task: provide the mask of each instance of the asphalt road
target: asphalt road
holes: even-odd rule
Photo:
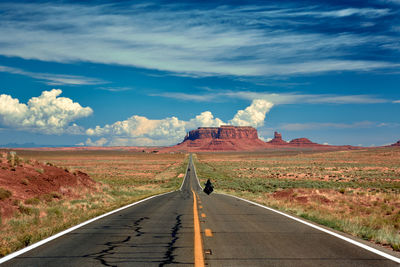
[[[399,266],[397,263],[310,227],[273,212],[235,198],[214,193],[209,196],[202,192],[195,174],[193,163],[190,161],[184,182],[180,190],[153,198],[119,212],[95,221],[6,262],[1,266],[152,266],[162,266],[166,265],[181,266],[205,265],[212,266]]]

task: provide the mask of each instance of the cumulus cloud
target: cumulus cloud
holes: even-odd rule
[[[83,128],[72,122],[77,119],[91,115],[93,111],[90,107],[83,107],[78,103],[74,102],[70,99],[65,97],[58,97],[63,92],[57,88],[50,91],[43,91],[39,97],[34,97],[29,100],[27,104],[20,103],[18,99],[13,98],[9,95],[4,94],[0,95],[0,123],[6,126],[18,129],[49,134],[59,134],[63,133],[76,134],[82,133]]]
[[[108,124],[102,127],[98,126],[86,130],[86,135],[103,137],[94,143],[90,138],[85,142],[89,145],[98,144],[117,146],[122,145],[166,145],[175,144],[182,141],[187,132],[198,127],[217,127],[225,124],[229,124],[239,126],[249,126],[258,127],[263,125],[266,115],[274,104],[264,100],[256,99],[246,109],[238,111],[228,123],[224,123],[221,119],[217,118],[209,111],[204,112],[187,121],[180,120],[176,117],[170,117],[159,120],[152,120],[142,116],[135,115],[123,121],[118,121],[112,124]]]
[[[263,126],[266,114],[273,107],[272,103],[265,100],[259,99],[255,99],[257,100],[253,100],[252,104],[244,110],[239,110],[232,120],[231,119],[230,124],[234,125],[243,126],[250,125],[256,127]]]
[[[86,141],[86,145],[91,146],[102,146],[108,142],[106,138],[101,138],[95,141],[92,141],[91,138],[88,138]]]
[[[152,120],[142,116],[135,115],[123,121],[118,121],[110,125],[106,125],[103,127],[98,126],[86,130],[86,134],[93,136],[108,136],[109,140],[108,145],[152,145],[171,144],[176,143],[182,140],[188,130],[201,126],[209,127],[212,126],[219,126],[224,123],[218,118],[214,119],[212,114],[208,110],[188,121],[179,120],[177,117],[171,117],[159,120]]]

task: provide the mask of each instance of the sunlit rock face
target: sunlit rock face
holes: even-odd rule
[[[201,127],[195,130],[190,131],[186,137],[185,137],[184,141],[188,140],[205,139],[258,139],[257,131],[255,128],[246,126],[222,126],[220,127]]]
[[[259,139],[257,131],[255,128],[247,126],[222,126],[220,127],[200,127],[197,129],[189,132],[184,139],[182,143],[178,144],[176,147],[188,150],[207,151],[224,151],[247,150],[257,150],[265,147],[265,142]]]

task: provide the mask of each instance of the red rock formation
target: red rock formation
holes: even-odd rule
[[[305,138],[297,138],[292,140],[288,143],[291,145],[302,146],[312,146],[319,145],[319,144],[311,142],[309,139]]]
[[[188,140],[207,139],[258,139],[257,131],[255,128],[246,126],[226,126],[224,125],[220,127],[199,127],[198,129],[190,131],[185,138],[184,141]]]
[[[262,149],[266,144],[258,138],[257,130],[255,128],[246,126],[227,126],[215,127],[201,127],[195,130],[190,131],[186,136],[183,142],[173,147],[172,150],[207,151],[224,151],[247,150],[253,150]]]
[[[390,146],[396,147],[400,147],[400,140],[395,143]]]
[[[274,138],[268,142],[264,142],[258,138],[257,130],[255,128],[246,126],[222,126],[220,127],[201,127],[188,133],[184,139],[180,144],[170,147],[166,147],[160,150],[161,152],[186,151],[200,152],[201,151],[251,151],[271,149],[285,149],[283,150],[292,149],[297,150],[301,149],[312,150],[333,150],[354,149],[350,146],[337,146],[323,145],[311,142],[308,138],[298,138],[288,142],[284,141],[281,134],[275,131]]]
[[[280,133],[276,132],[274,132],[274,137],[271,141],[267,142],[268,144],[275,145],[287,145],[287,142],[282,139],[282,135]]]

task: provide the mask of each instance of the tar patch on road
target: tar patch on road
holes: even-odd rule
[[[174,226],[172,227],[171,236],[172,239],[171,240],[168,244],[168,248],[165,254],[164,259],[164,261],[158,266],[163,266],[167,264],[176,263],[174,260],[175,255],[173,253],[176,248],[174,245],[179,238],[177,235],[182,226],[181,217],[183,215],[179,215],[177,216],[176,217],[176,222]]]
[[[107,247],[107,248],[95,253],[89,254],[82,256],[85,258],[91,258],[97,260],[104,266],[117,266],[107,261],[107,257],[116,254],[115,249],[123,246],[132,239],[133,236],[140,236],[144,234],[144,232],[141,232],[142,227],[140,225],[141,222],[150,218],[146,217],[142,217],[134,222],[132,226],[129,226],[133,228],[135,235],[130,235],[123,239],[124,240],[117,241],[113,241],[107,242],[103,245]]]

